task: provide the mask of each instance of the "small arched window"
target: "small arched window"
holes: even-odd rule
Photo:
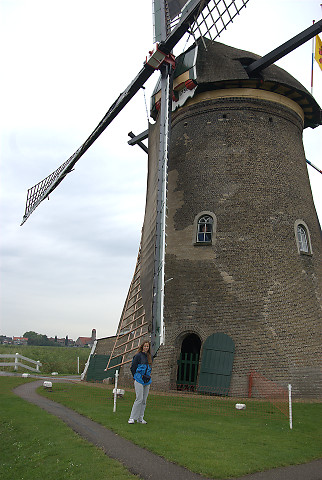
[[[203,216],[199,218],[197,225],[197,243],[211,243],[212,241],[213,229],[213,218],[209,215],[203,215]]]
[[[295,223],[294,227],[297,246],[299,254],[313,255],[312,254],[312,249],[310,235],[309,230],[306,224],[303,220],[297,220]]]
[[[308,241],[306,229],[305,230],[304,226],[299,224],[297,227],[297,235],[299,247],[300,252],[307,253],[309,253],[309,250]]]

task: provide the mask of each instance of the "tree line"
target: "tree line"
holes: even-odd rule
[[[46,335],[37,333],[37,332],[32,331],[28,331],[23,334],[23,338],[28,338],[27,344],[29,345],[44,346],[62,346],[58,342],[57,336],[56,335],[54,340],[49,339]],[[65,340],[65,345],[68,346],[68,335],[66,335]]]

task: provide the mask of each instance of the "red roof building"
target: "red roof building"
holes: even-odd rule
[[[95,340],[96,340],[96,329],[93,329],[92,332],[92,336],[90,337],[78,337],[78,338],[75,343],[75,346],[79,346],[83,347],[87,346],[91,346],[93,345]]]

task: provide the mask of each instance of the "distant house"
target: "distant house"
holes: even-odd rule
[[[65,344],[65,338],[59,338],[53,337],[49,337],[48,340],[55,343],[57,345],[59,345],[64,346]]]
[[[28,341],[28,338],[22,337],[15,337],[14,335],[13,340],[13,344],[18,345],[27,345]]]
[[[13,343],[13,339],[12,337],[8,337],[4,335],[1,335],[0,338],[0,343],[3,344],[11,344]]]
[[[63,338],[51,337],[47,339],[51,341],[57,346],[60,345],[60,346],[68,346],[70,347],[75,345],[75,343],[73,339],[67,338],[68,342],[68,344],[66,345],[66,337]]]
[[[78,337],[78,338],[75,343],[75,346],[86,347],[91,347],[96,339],[96,329],[93,329],[92,332],[92,336],[90,337]]]
[[[78,338],[75,343],[75,346],[85,347],[86,346],[91,346],[92,344],[92,338],[90,337],[78,337]]]

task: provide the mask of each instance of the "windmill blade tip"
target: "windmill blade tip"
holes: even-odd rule
[[[28,212],[30,213],[25,213],[23,217],[22,221],[20,225],[21,226],[26,222],[32,212]]]

